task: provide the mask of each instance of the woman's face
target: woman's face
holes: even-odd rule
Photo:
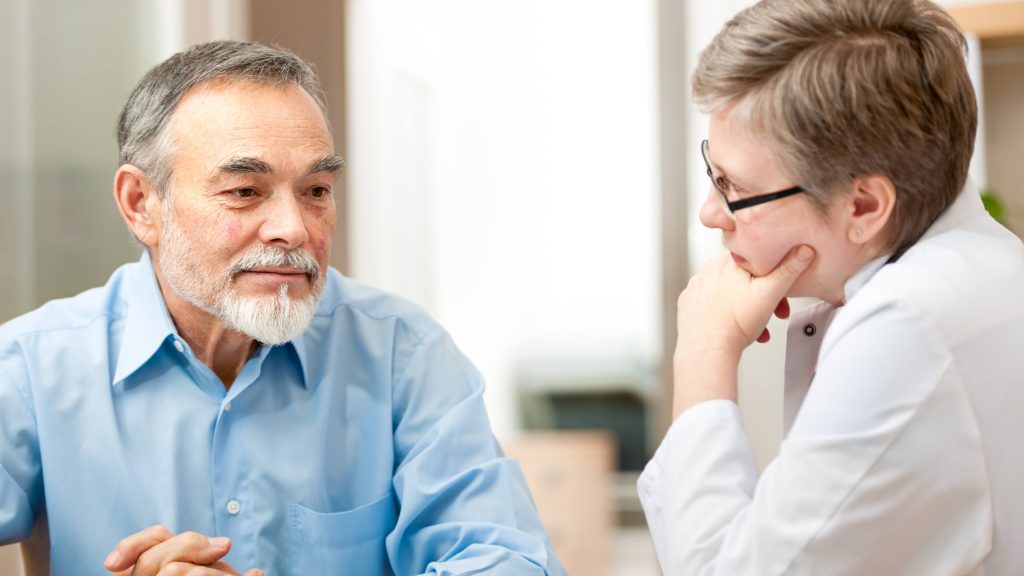
[[[815,249],[816,259],[794,284],[788,296],[816,297],[838,305],[843,302],[843,286],[847,278],[856,270],[855,247],[847,238],[847,223],[843,211],[844,198],[838,197],[829,208],[828,219],[813,206],[806,194],[801,193],[736,211],[734,220],[729,218],[718,192],[709,184],[709,192],[700,212],[700,220],[706,227],[720,229],[723,235],[722,242],[737,264],[755,276],[762,276],[772,271],[795,246],[806,244]],[[711,115],[708,140],[710,164],[716,178],[723,177],[730,182],[729,200],[735,200],[775,192],[799,185],[783,174],[767,152],[764,143],[741,123],[731,119],[727,111]]]

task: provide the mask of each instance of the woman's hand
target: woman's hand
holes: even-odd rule
[[[789,316],[789,307],[786,295],[797,278],[808,268],[814,257],[814,250],[807,246],[794,247],[774,270],[762,277],[755,277],[739,266],[726,254],[707,263],[690,281],[678,300],[678,339],[674,359],[674,381],[673,418],[694,404],[713,399],[737,399],[737,368],[742,351],[754,341],[767,342],[770,336],[766,327],[773,313],[783,319]]]

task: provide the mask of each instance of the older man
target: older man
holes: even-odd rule
[[[151,69],[130,97],[117,126],[121,165],[114,178],[115,201],[132,234],[147,248],[140,261],[117,269],[106,286],[43,307],[0,328],[0,543],[24,540],[44,510],[48,516],[53,574],[239,574],[380,574],[563,574],[515,463],[505,458],[491,433],[483,404],[481,378],[439,325],[411,304],[346,279],[328,265],[336,214],[332,191],[342,161],[334,152],[318,81],[309,67],[290,53],[253,43],[219,42],[196,46]]]

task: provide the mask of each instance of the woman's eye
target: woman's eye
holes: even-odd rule
[[[252,197],[256,195],[256,190],[253,188],[241,188],[231,191],[235,196],[241,198],[248,198]]]
[[[731,190],[732,183],[728,179],[723,176],[718,176],[716,179],[716,185],[718,189],[727,192]]]

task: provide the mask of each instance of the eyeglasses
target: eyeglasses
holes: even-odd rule
[[[728,200],[728,190],[732,184],[723,176],[716,177],[713,172],[711,166],[708,140],[704,139],[701,144],[702,155],[706,165],[708,175],[723,204],[726,213],[731,220],[735,220],[735,212],[739,210],[780,199],[806,191],[803,187],[796,186],[783,190],[733,201]]]

